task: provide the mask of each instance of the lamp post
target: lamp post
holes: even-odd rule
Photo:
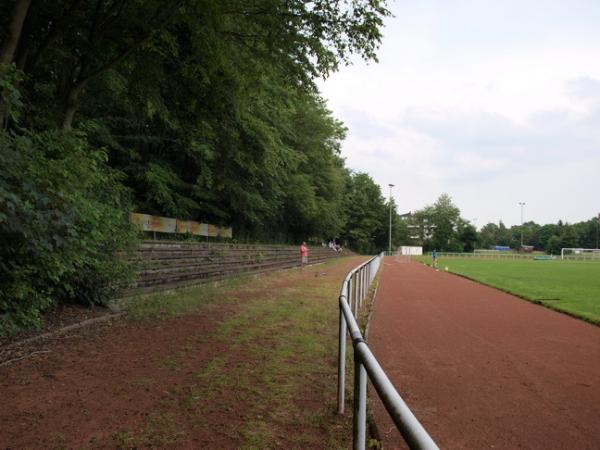
[[[389,244],[388,253],[391,257],[392,239],[392,189],[394,186],[393,184],[389,184],[390,189],[389,204]]]
[[[598,213],[598,217],[596,217],[596,249],[598,249],[598,238],[600,235],[600,213]]]
[[[523,208],[526,203],[524,202],[519,202],[519,204],[521,208],[521,249],[523,246]]]

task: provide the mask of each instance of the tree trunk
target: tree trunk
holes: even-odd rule
[[[7,40],[0,53],[0,63],[4,63],[8,64],[12,62],[14,57],[15,52],[18,45],[26,16],[32,1],[33,0],[16,0],[13,8],[11,21],[9,25],[9,31]]]
[[[72,127],[74,116],[79,106],[79,95],[81,91],[83,86],[80,84],[71,87],[68,92],[66,98],[65,105],[63,113],[63,117],[62,130],[70,130]]]

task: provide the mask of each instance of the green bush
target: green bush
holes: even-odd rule
[[[55,303],[69,301],[102,303],[133,279],[134,272],[121,254],[131,248],[135,240],[135,232],[128,222],[128,195],[120,181],[120,174],[108,167],[104,151],[89,147],[84,134],[54,131],[34,134],[30,133],[18,136],[0,132],[0,335],[39,325],[40,313]]]

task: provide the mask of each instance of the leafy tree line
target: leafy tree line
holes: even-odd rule
[[[533,246],[537,250],[544,251],[550,254],[559,254],[562,248],[570,247],[577,248],[598,248],[598,218],[573,224],[564,223],[560,221],[556,224],[539,225],[532,221],[526,222],[523,226],[517,225],[508,228],[501,222],[497,223],[488,223],[478,231],[471,223],[461,217],[459,208],[454,205],[450,197],[446,194],[442,194],[435,203],[415,212],[405,223],[408,228],[404,231],[400,238],[403,242],[422,245],[428,250],[436,249],[440,251],[461,252],[471,252],[476,248],[488,249],[498,245],[519,249],[521,245],[521,234],[523,238],[523,245]]]
[[[535,249],[544,251],[549,254],[560,254],[562,248],[598,248],[598,218],[592,218],[586,221],[570,224],[560,221],[556,224],[550,224],[540,225],[532,221],[526,222],[522,226],[518,225],[507,228],[502,222],[498,224],[490,223],[484,226],[480,232],[480,240],[482,247],[487,248],[494,240],[500,245],[506,245],[512,248],[519,248],[521,241],[521,232],[523,236],[523,245],[533,245]]]
[[[375,60],[384,18],[389,15],[384,0],[321,0],[310,2],[295,0],[79,0],[13,0],[0,3],[0,276],[0,334],[17,326],[35,325],[40,311],[56,301],[75,298],[100,302],[131,278],[131,273],[113,262],[136,240],[127,222],[128,210],[233,226],[236,238],[280,242],[338,239],[361,251],[373,250],[383,238],[376,232],[357,232],[353,226],[373,226],[370,220],[360,223],[360,203],[373,219],[384,214],[385,201],[368,175],[350,173],[338,151],[346,131],[342,123],[333,117],[319,93],[314,80],[329,75],[355,55]]]
[[[386,202],[382,195],[380,188],[366,173],[351,174],[348,185],[344,209],[346,214],[345,226],[340,236],[342,241],[347,243],[349,247],[363,254],[374,254],[388,249],[389,241],[389,227],[390,207],[392,216],[392,225],[391,236],[393,249],[405,241],[407,234],[407,227],[405,223],[399,220],[395,203]]]

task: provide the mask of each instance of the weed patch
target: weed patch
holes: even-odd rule
[[[123,447],[182,445],[187,441],[203,447],[272,448],[348,448],[351,440],[351,419],[335,414],[337,367],[338,296],[341,282],[349,270],[358,263],[357,259],[343,259],[320,265],[316,276],[310,271],[291,270],[265,276],[240,278],[208,286],[202,286],[150,297],[132,305],[129,310],[131,318],[164,320],[184,315],[206,314],[225,308],[229,310],[210,335],[200,334],[188,336],[185,344],[159,360],[159,366],[177,378],[177,386],[165,386],[165,396],[137,432],[124,430],[112,436],[112,442]],[[194,353],[199,346],[223,349],[198,365],[194,363]],[[144,390],[148,383],[140,378],[139,387]],[[347,377],[348,391],[352,390],[352,379]],[[347,356],[351,368],[352,354],[350,347]]]

